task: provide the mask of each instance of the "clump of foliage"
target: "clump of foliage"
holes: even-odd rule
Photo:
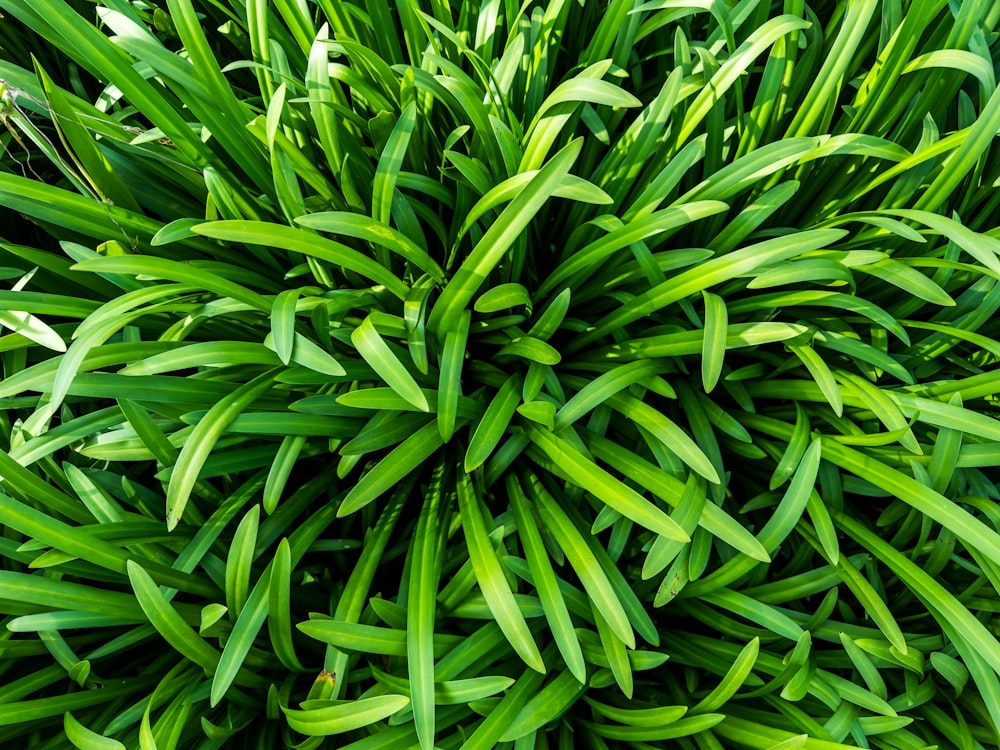
[[[2,272],[0,299],[0,558],[0,745],[6,748],[475,748],[894,749],[997,747],[1000,742],[1000,514],[997,509],[1000,265],[996,2],[642,0],[450,3],[439,0],[0,0]]]

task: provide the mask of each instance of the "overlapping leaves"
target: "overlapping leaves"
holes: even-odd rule
[[[998,192],[995,14],[990,3],[643,2],[499,4],[292,2],[71,3],[64,0],[0,0],[0,78],[5,88],[1,202],[52,237],[42,248],[18,222],[3,230],[0,305],[2,542],[0,742],[30,747],[322,747],[456,747],[909,748],[997,746],[1000,660],[992,619],[998,597],[997,422]]]

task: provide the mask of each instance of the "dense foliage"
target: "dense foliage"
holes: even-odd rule
[[[650,0],[450,3],[438,0],[0,0],[0,278],[0,478],[0,744],[5,748],[444,748],[922,749],[1000,747],[1000,491],[1000,374],[1000,159],[994,139],[1000,128],[1000,3],[976,0]]]

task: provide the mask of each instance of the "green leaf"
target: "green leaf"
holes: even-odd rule
[[[826,362],[811,346],[787,344],[788,349],[800,359],[821,390],[824,396],[838,417],[843,414],[843,398],[838,384],[832,372]]]
[[[204,640],[187,624],[170,604],[148,573],[138,564],[130,560],[127,565],[129,578],[137,600],[150,622],[167,642],[183,656],[206,669],[210,673],[215,671],[221,655]]]
[[[527,488],[538,509],[541,519],[555,539],[555,543],[566,555],[591,601],[598,606],[611,627],[627,646],[634,649],[635,639],[628,616],[607,575],[571,518],[558,506],[536,477],[529,476]]]
[[[511,200],[528,185],[538,172],[537,170],[526,170],[518,173],[491,188],[482,190],[482,198],[474,205],[465,218],[458,232],[459,239],[484,215]],[[563,177],[562,183],[553,191],[553,196],[565,198],[584,203],[603,205],[614,203],[613,199],[602,190],[593,184],[573,175],[568,174]],[[448,151],[448,158],[476,184],[483,188],[489,187],[488,176],[483,174],[484,168],[477,162],[473,162],[459,154]]]
[[[582,685],[568,672],[561,672],[551,680],[527,702],[514,719],[506,728],[500,739],[505,742],[517,740],[528,735],[553,721],[578,699],[586,689],[586,685]]]
[[[980,623],[973,617],[969,610],[959,603],[940,583],[860,524],[836,511],[833,516],[838,526],[885,562],[901,580],[917,594],[935,617],[948,623],[955,628],[956,634],[996,670],[1000,652],[995,642]]]
[[[304,435],[285,436],[276,453],[267,477],[263,493],[263,508],[268,515],[272,514],[276,509],[282,493],[301,452],[308,438]]]
[[[685,737],[695,735],[712,729],[727,717],[723,714],[702,714],[704,715],[684,718],[664,727],[653,728],[616,726],[611,724],[593,725],[585,721],[583,725],[598,735],[612,740],[636,742],[645,740],[654,741],[659,741]]]
[[[84,260],[74,265],[71,270],[85,271],[102,274],[120,274],[134,276],[146,276],[171,281],[198,289],[203,289],[244,303],[255,309],[269,312],[270,306],[260,294],[203,268],[197,269],[192,266],[176,261],[144,255],[138,256],[129,255],[100,257]],[[156,292],[145,288],[145,293]],[[176,291],[187,291],[182,288]]]
[[[383,150],[376,168],[373,183],[372,208],[374,220],[386,226],[389,222],[396,183],[409,142],[416,123],[416,104],[411,102],[401,113]]]
[[[386,719],[406,707],[411,702],[408,697],[396,695],[386,695],[341,702],[328,707],[305,710],[282,709],[289,726],[295,731],[310,737],[319,737],[345,733]]]
[[[394,656],[406,656],[407,631],[333,620],[321,619],[298,623],[296,627],[306,635],[340,648],[366,653]],[[440,655],[460,644],[465,639],[457,636],[444,636],[436,635],[434,641],[435,654]]]
[[[634,682],[631,667],[626,649],[626,644],[616,635],[598,609],[592,607],[592,613],[606,657],[615,680],[625,697],[630,700],[633,696]]]
[[[73,717],[68,711],[64,716],[64,729],[66,736],[75,748],[79,750],[125,750],[125,745],[118,741],[99,734],[87,728]]]
[[[257,542],[260,505],[254,505],[244,516],[233,536],[226,562],[225,575],[226,602],[228,610],[237,618],[247,598],[254,553]]]
[[[298,623],[296,627],[308,636],[341,648],[347,648],[364,653],[392,656],[405,656],[407,652],[406,646],[407,638],[406,631],[396,630],[352,623],[328,620],[311,620],[311,621]]]
[[[519,717],[531,698],[542,684],[543,676],[532,670],[524,670],[506,696],[494,707],[462,746],[464,750],[489,750],[494,747],[508,731],[513,721]],[[571,677],[570,673],[564,671],[560,676]]]
[[[450,327],[445,335],[439,362],[440,371],[439,382],[437,420],[440,436],[444,442],[449,442],[454,433],[457,417],[459,400],[462,392],[461,386],[463,365],[466,355],[466,350],[471,319],[471,314],[467,311],[463,311],[454,326]]]
[[[503,346],[497,353],[497,357],[514,356],[544,365],[553,366],[559,364],[561,356],[555,348],[545,342],[528,336],[518,338]]]
[[[458,680],[441,681],[433,686],[433,699],[435,705],[444,705],[465,704],[484,699],[504,691],[515,683],[514,679],[504,677],[488,677],[483,677]],[[372,673],[379,682],[402,694],[412,696],[411,683],[404,679],[392,676],[372,666]]]
[[[600,715],[618,723],[636,727],[659,727],[671,724],[682,718],[688,711],[688,706],[665,706],[653,708],[622,708],[598,702],[586,696],[584,700]]]
[[[427,750],[433,749],[435,733],[435,684],[433,644],[435,621],[435,608],[441,571],[439,535],[439,517],[441,501],[443,467],[439,466],[436,470],[419,517],[411,548],[410,573],[407,602],[406,653],[414,722],[421,747]]]
[[[728,318],[724,300],[716,295],[703,291],[703,297],[705,304],[705,334],[703,342],[702,359],[702,379],[705,392],[709,393],[713,390],[719,379],[723,368],[727,337]]]
[[[612,359],[651,359],[699,353],[703,349],[705,332],[703,328],[679,333],[672,333],[641,338],[633,338],[623,343],[607,347],[599,351]],[[749,347],[797,338],[808,332],[808,328],[802,325],[776,322],[754,322],[728,325],[725,349],[733,349]]]
[[[477,299],[474,306],[475,312],[489,313],[524,305],[531,307],[531,297],[523,285],[515,283],[509,283],[496,286],[488,290]]]
[[[466,258],[451,280],[445,287],[433,308],[428,323],[428,328],[443,337],[445,323],[459,314],[473,298],[486,279],[531,220],[554,192],[576,160],[582,148],[582,140],[577,138],[552,158],[506,208]]]
[[[834,243],[847,233],[842,230],[811,230],[765,241],[709,261],[682,273],[627,302],[615,312],[601,319],[593,329],[576,340],[572,349],[576,350],[612,330],[626,325],[697,292],[752,271],[765,265],[798,256]]]
[[[566,473],[568,479],[593,494],[606,504],[624,516],[655,532],[680,541],[686,541],[690,539],[677,524],[658,508],[574,449],[569,443],[554,434],[531,425],[527,430],[530,438],[556,466]]]
[[[683,494],[678,503],[678,508],[672,517],[689,537],[694,533],[705,510],[705,503],[707,499],[704,482],[696,473],[689,473],[684,487]],[[642,576],[644,580],[655,576],[662,572],[684,548],[687,543],[661,536],[654,539],[643,565]]]
[[[809,27],[808,21],[789,15],[782,15],[768,20],[753,31],[742,45],[723,63],[689,106],[677,136],[677,143],[681,144],[685,142],[718,99],[732,86],[762,52],[780,38]]]
[[[388,346],[375,328],[369,316],[351,333],[351,341],[365,360],[386,383],[391,388],[402,397],[422,411],[430,411],[426,398],[414,379]]]
[[[564,102],[585,102],[613,107],[637,107],[642,105],[641,101],[611,82],[589,78],[576,77],[561,84],[546,98],[538,112],[536,118],[540,119],[546,111]]]
[[[47,324],[35,316],[28,313],[10,310],[0,310],[0,324],[10,329],[13,333],[18,334],[48,349],[58,352],[65,352],[67,348],[63,338]]]
[[[259,376],[234,391],[232,396],[216,403],[194,428],[180,452],[171,475],[167,491],[166,521],[168,529],[173,530],[180,521],[199,474],[221,435],[240,413],[252,404],[271,387],[277,374],[275,370]]]
[[[137,558],[117,546],[98,538],[77,526],[72,526],[18,501],[8,495],[0,493],[0,521],[9,528],[61,551],[105,569],[121,573],[126,573],[126,563]],[[143,566],[159,583],[204,596],[214,596],[217,592],[216,587],[202,578],[153,562],[143,561]],[[51,493],[54,489],[18,465],[6,454],[0,451],[0,470],[8,482],[17,475],[7,469],[7,462],[12,463]],[[45,497],[45,493],[40,493],[36,497]]]
[[[360,239],[390,250],[440,282],[444,281],[444,271],[426,252],[404,234],[387,225],[384,219],[381,221],[356,214],[345,212],[324,212],[297,217],[296,223],[309,228]],[[377,173],[375,180],[380,180]]]
[[[721,480],[716,469],[700,447],[686,432],[659,411],[633,396],[621,392],[608,397],[607,404],[624,415],[658,439],[666,448],[674,453],[686,464],[710,482],[718,484]]]
[[[299,297],[299,290],[291,289],[282,292],[275,297],[271,312],[271,332],[273,339],[275,352],[282,363],[288,365],[291,360],[295,338],[295,323],[296,307]]]
[[[406,298],[407,288],[403,282],[380,264],[343,244],[322,238],[307,231],[265,222],[228,220],[205,223],[192,227],[192,231],[199,235],[227,242],[237,242],[246,244],[277,247],[329,262],[360,274],[383,286],[402,300]]]
[[[470,473],[480,466],[488,459],[502,439],[521,400],[521,377],[515,374],[506,379],[500,389],[490,403],[470,438],[464,461],[464,471]]]
[[[814,439],[797,462],[792,479],[778,506],[757,537],[763,546],[771,555],[791,532],[804,511],[810,495],[813,491],[818,472],[823,448],[820,440]]]
[[[795,403],[796,417],[794,430],[785,450],[777,464],[769,482],[769,490],[775,490],[791,478],[805,453],[809,444],[810,430],[810,423],[806,410],[797,402]]]
[[[390,489],[409,474],[420,466],[444,444],[441,437],[436,423],[431,423],[417,431],[387,455],[356,483],[345,498],[337,514],[341,517],[354,513]]]
[[[586,682],[587,671],[579,641],[576,635],[567,605],[562,594],[539,528],[533,515],[534,509],[515,476],[507,475],[507,485],[518,532],[537,592],[554,639],[570,671],[581,684]]]
[[[657,360],[647,360],[620,365],[590,381],[585,385],[557,411],[554,430],[557,432],[570,425],[595,408],[606,402],[608,398],[633,384],[662,371],[663,363]]]
[[[212,680],[210,699],[212,706],[218,705],[244,667],[244,662],[268,614],[270,579],[272,568],[269,564],[251,592],[246,605],[237,620],[229,637],[226,642]],[[329,525],[335,516],[337,505],[335,501],[326,504],[303,521],[289,538],[293,566],[302,558],[306,550]],[[315,489],[311,495],[304,495],[307,501],[314,499],[328,480],[328,474],[321,473],[312,481]]]
[[[944,306],[954,306],[956,301],[936,284],[918,271],[904,264],[894,260],[884,260],[868,265],[856,266],[855,270],[866,273],[884,280],[917,297],[933,304]]]
[[[465,538],[476,579],[493,615],[508,641],[523,661],[534,670],[545,673],[545,665],[501,569],[499,560],[488,537],[488,531],[480,506],[480,502],[473,489],[469,477],[465,475],[458,478],[458,500]]]
[[[746,644],[718,686],[697,704],[691,708],[691,714],[709,713],[717,710],[726,705],[744,683],[754,667],[759,653],[760,639],[755,637]]]
[[[139,677],[130,679],[117,680],[115,685],[45,698],[25,700],[16,700],[0,705],[0,725],[5,727],[59,716],[63,714],[105,704],[123,698],[135,699],[136,694],[143,694],[155,685],[155,677]]]
[[[544,294],[570,279],[583,280],[599,270],[618,251],[633,244],[722,212],[728,209],[728,204],[713,200],[709,201],[698,201],[664,209],[615,228],[604,236],[575,252],[546,278],[539,290],[539,294]]]
[[[554,422],[556,411],[556,406],[549,401],[540,401],[536,400],[521,404],[517,407],[516,411],[527,419],[538,423],[550,430],[554,429]]]

